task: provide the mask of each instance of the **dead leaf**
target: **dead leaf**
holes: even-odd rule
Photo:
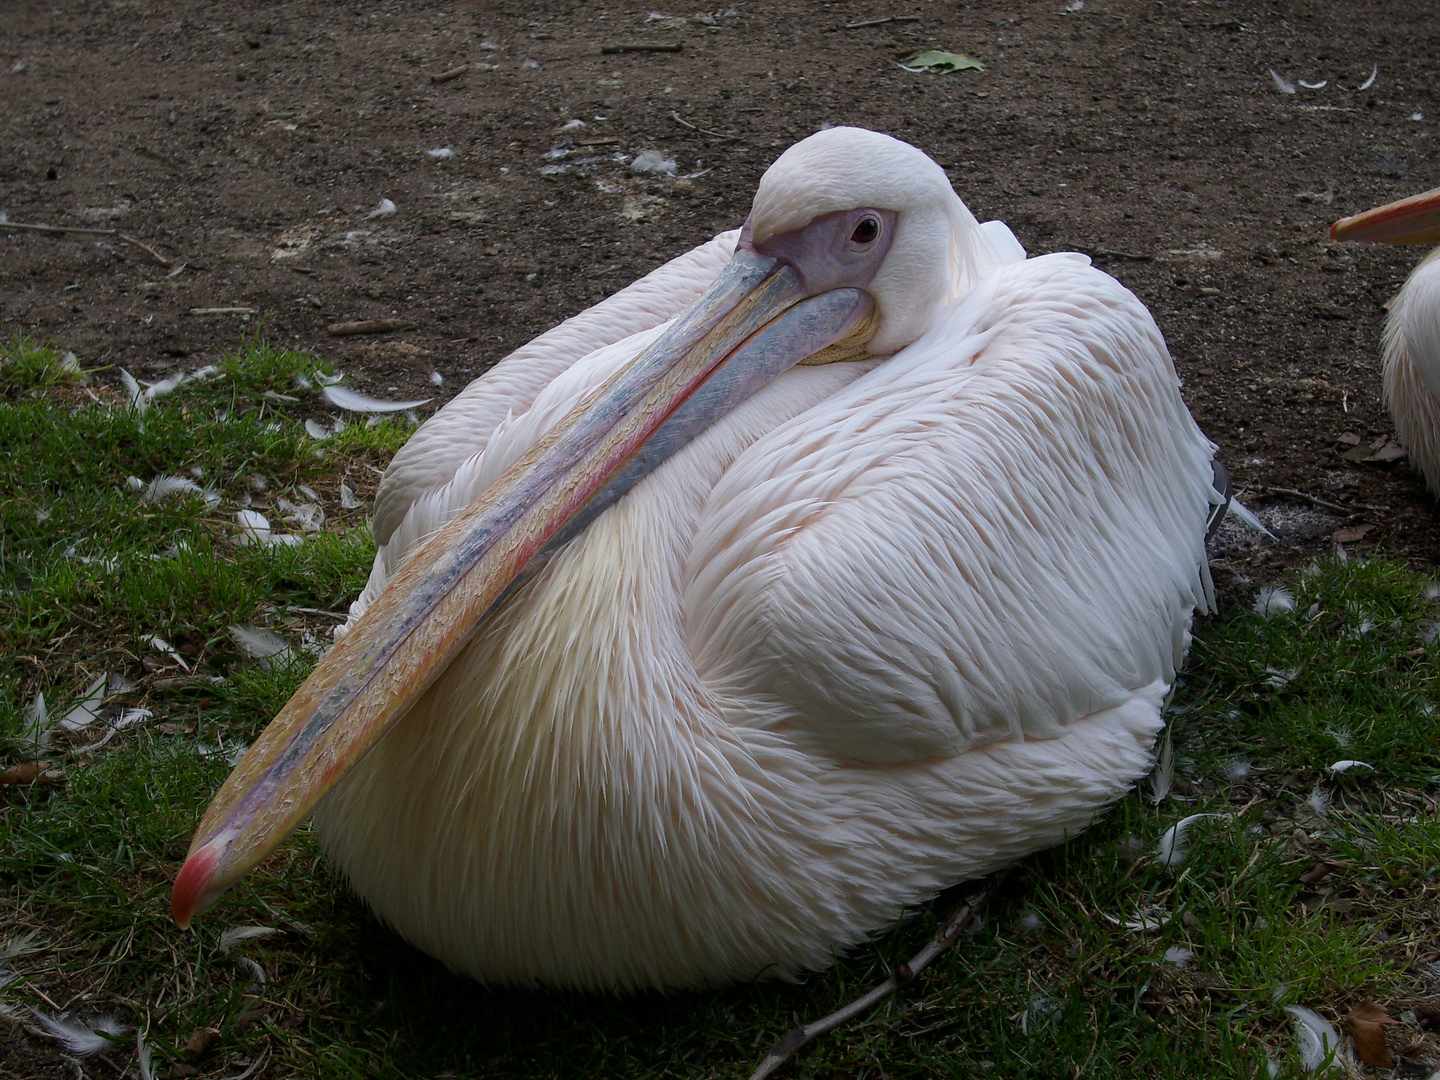
[[[900,66],[909,71],[929,71],[944,73],[972,70],[983,71],[984,65],[970,56],[935,50],[926,50],[916,54]]]
[[[65,782],[63,770],[51,768],[51,762],[36,760],[20,764],[0,772],[0,785],[33,785],[45,787],[62,786]]]
[[[201,1060],[221,1037],[221,1033],[218,1029],[211,1027],[198,1027],[194,1031],[185,1045],[183,1053],[187,1061],[193,1064]]]
[[[1349,526],[1332,533],[1331,539],[1339,543],[1351,543],[1360,541],[1376,527],[1372,524],[1360,524],[1362,525]]]
[[[1387,463],[1404,459],[1407,455],[1405,449],[1396,443],[1387,441],[1371,455],[1363,459],[1366,463]]]
[[[1340,455],[1343,460],[1353,462],[1359,462],[1365,460],[1372,452],[1368,446],[1357,444]]]
[[[232,1026],[236,1032],[242,1032],[250,1026],[263,1020],[269,1015],[270,1007],[254,995],[242,995],[241,1001],[244,1007],[240,1014],[232,1021]]]
[[[1308,886],[1316,885],[1337,870],[1345,868],[1346,864],[1321,860],[1315,863],[1313,867],[1299,877],[1299,882]]]
[[[1394,1068],[1394,1062],[1385,1041],[1384,1025],[1399,1023],[1396,1019],[1390,1016],[1385,1008],[1372,998],[1367,998],[1349,1011],[1344,1020],[1344,1027],[1355,1043],[1358,1055],[1364,1063],[1383,1068]]]
[[[1354,447],[1360,444],[1360,437],[1356,434],[1347,432],[1337,436],[1334,441],[1339,444]]]

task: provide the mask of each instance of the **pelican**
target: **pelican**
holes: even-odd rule
[[[1163,702],[1186,650],[1192,613],[1213,598],[1203,541],[1216,504],[1211,446],[1187,411],[1161,333],[1138,298],[1076,253],[1029,258],[1003,224],[976,222],[937,163],[913,146],[861,128],[832,128],[793,145],[764,173],[744,228],[717,236],[511,354],[431,418],[393,459],[375,500],[375,567],[346,633],[237,766],[202,820],[173,892],[173,913],[183,927],[311,814],[326,855],[383,922],[455,971],[488,982],[608,990],[699,986],[818,970],[917,903],[1074,835],[1151,769]]]
[[[1382,386],[1397,433],[1412,463],[1424,478],[1430,491],[1440,496],[1440,247],[1420,262],[1391,304],[1382,343]],[[1440,242],[1440,187],[1426,193],[1401,200],[1335,222],[1329,231],[1332,240],[1365,240],[1396,244],[1432,244]]]

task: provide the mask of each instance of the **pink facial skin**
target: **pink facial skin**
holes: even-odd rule
[[[752,241],[750,222],[745,223],[736,250],[745,250],[789,264],[799,273],[803,289],[809,296],[840,288],[865,288],[873,279],[885,259],[895,234],[897,214],[893,211],[861,208],[821,215],[799,230],[776,235],[757,245]]]

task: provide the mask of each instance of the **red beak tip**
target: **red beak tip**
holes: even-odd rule
[[[190,855],[183,865],[173,887],[171,909],[173,918],[180,928],[186,929],[195,915],[209,905],[214,898],[208,895],[210,882],[213,878],[218,859],[217,853],[207,844]]]

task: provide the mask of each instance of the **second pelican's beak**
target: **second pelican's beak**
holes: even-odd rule
[[[460,651],[480,624],[536,566],[537,558],[561,545],[690,439],[787,368],[826,349],[828,359],[861,354],[874,331],[873,301],[862,289],[843,288],[808,296],[793,266],[741,249],[712,286],[652,346],[588,398],[413,556],[254,743],[226,781],[201,822],[172,892],[172,914],[182,927],[278,846],[416,701]]]
[[[1342,241],[1373,241],[1394,244],[1440,244],[1440,187],[1429,192],[1393,202],[1357,215],[1338,220],[1330,227],[1330,239]]]

